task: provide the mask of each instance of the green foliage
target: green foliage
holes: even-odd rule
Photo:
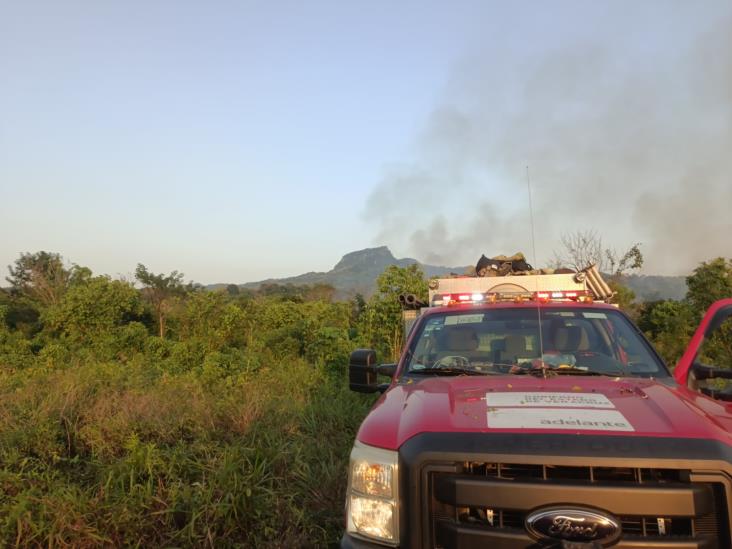
[[[732,318],[727,318],[710,336],[706,338],[700,350],[698,360],[703,363],[724,368],[732,368]]]
[[[261,285],[257,292],[258,296],[277,297],[286,300],[297,302],[310,301],[319,301],[332,302],[335,294],[335,289],[332,285],[324,283],[318,283],[310,285],[298,285],[290,284],[266,283]]]
[[[139,293],[130,283],[111,279],[105,276],[91,277],[83,283],[72,285],[58,303],[48,308],[42,316],[47,328],[58,332],[61,336],[76,342],[89,342],[110,334],[117,328],[139,318],[143,311]]]
[[[22,333],[25,337],[30,338],[40,331],[41,327],[40,318],[40,311],[38,305],[25,296],[0,289],[0,325],[7,326],[8,329]]]
[[[143,264],[138,264],[135,273],[135,279],[143,285],[143,295],[152,308],[153,312],[158,324],[158,333],[161,338],[165,338],[167,327],[167,318],[175,303],[175,298],[185,294],[186,288],[183,283],[183,274],[176,271],[171,272],[169,275],[151,273]]]
[[[640,243],[634,243],[625,253],[619,253],[611,249],[605,249],[606,264],[612,276],[616,278],[620,277],[629,270],[637,270],[642,267],[644,260],[640,247]]]
[[[638,308],[635,302],[635,293],[629,288],[623,284],[618,278],[613,278],[608,281],[608,285],[615,294],[613,297],[612,302],[616,304],[630,316],[636,320],[638,313]]]
[[[728,261],[723,258],[717,258],[707,262],[701,263],[687,279],[688,292],[686,298],[695,313],[701,315],[714,302],[720,299],[732,297],[732,261]]]
[[[420,299],[426,301],[428,292],[427,282],[422,271],[418,265],[413,264],[403,268],[393,265],[389,266],[377,279],[377,292],[364,307],[358,303],[354,304],[361,310],[359,316],[359,339],[361,346],[375,349],[380,356],[387,360],[396,360],[400,354],[403,343],[403,329],[401,319],[401,309],[398,299],[399,294],[406,293],[413,293]]]
[[[12,332],[4,325],[0,323],[0,372],[25,368],[33,364],[35,359],[32,349],[31,341],[25,338],[22,333],[16,332]]]
[[[668,300],[647,303],[642,305],[639,312],[638,325],[653,342],[656,348],[669,366],[674,366],[685,350],[696,326],[694,316],[688,303]]]
[[[15,261],[14,265],[8,266],[10,276],[5,278],[11,285],[13,291],[45,306],[51,305],[58,302],[68,286],[72,273],[64,267],[63,258],[57,253],[41,251],[36,253],[24,253]]]
[[[355,431],[373,399],[349,392],[344,374],[349,352],[355,347],[356,319],[351,303],[332,303],[333,288],[323,285],[264,292],[207,292],[182,284],[182,274],[155,275],[138,265],[137,279],[145,286],[140,292],[127,282],[93,276],[90,270],[74,266],[56,300],[43,302],[28,292],[0,292],[0,546],[96,547],[101,546],[249,547],[324,546],[336,542],[342,530],[342,512],[348,457]],[[152,336],[144,302],[157,320]]]
[[[406,293],[410,293],[414,294],[422,300],[426,301],[428,288],[423,272],[417,264],[412,264],[406,267],[399,267],[395,265],[390,265],[377,279],[376,283],[378,295],[384,298],[397,298],[399,294]]]

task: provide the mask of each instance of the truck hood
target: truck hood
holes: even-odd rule
[[[477,376],[411,378],[406,377],[393,384],[378,401],[360,428],[357,439],[366,444],[395,450],[412,437],[423,432],[532,433],[555,433],[585,435],[633,435],[662,437],[715,439],[732,446],[732,408],[675,384],[672,380],[661,382],[653,379],[570,376],[563,375],[547,379],[524,376],[481,377]]]

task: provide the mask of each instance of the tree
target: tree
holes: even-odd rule
[[[616,277],[612,277],[607,281],[610,288],[614,293],[612,297],[612,303],[616,305],[632,318],[636,321],[640,312],[639,309],[640,305],[635,301],[636,295],[630,288],[622,284],[620,280]]]
[[[2,289],[0,289],[0,372],[6,372],[10,369],[22,368],[33,363],[34,356],[32,351],[30,338],[26,337],[21,331],[13,330],[10,321],[11,312],[13,306],[9,295]]]
[[[569,233],[563,233],[560,241],[563,248],[558,252],[554,250],[554,259],[552,263],[558,267],[569,267],[579,271],[592,264],[596,264],[600,270],[604,260],[604,256],[602,246],[602,241],[598,234],[593,230],[588,231],[577,231]]]
[[[59,303],[48,308],[44,314],[44,320],[49,327],[76,341],[90,342],[110,333],[116,328],[136,319],[143,313],[139,294],[130,283],[111,279],[106,276],[98,276],[70,287]]]
[[[3,319],[9,329],[20,332],[26,337],[30,339],[41,330],[42,326],[40,322],[40,311],[37,303],[23,295],[9,290],[0,289],[0,310],[4,311],[3,315]]]
[[[612,248],[604,248],[602,239],[595,230],[579,230],[574,232],[563,234],[561,238],[562,250],[554,252],[555,259],[551,262],[557,266],[570,267],[579,271],[594,263],[601,272],[610,274],[613,278],[619,278],[628,271],[640,269],[643,263],[643,256],[640,250],[640,243],[634,243],[625,253],[620,253]]]
[[[302,291],[302,287],[293,285],[292,283],[283,284],[273,283],[266,283],[261,284],[257,292],[259,296],[272,297],[276,297],[285,300],[300,303],[303,301]]]
[[[364,312],[367,306],[366,301],[364,297],[361,293],[356,293],[350,301],[351,307],[351,319],[352,323],[356,323]]]
[[[391,264],[377,279],[377,293],[369,300],[364,311],[360,316],[360,337],[363,343],[396,360],[400,353],[403,342],[403,330],[401,318],[401,309],[398,299],[398,295],[404,293],[411,293],[416,295],[420,300],[427,301],[428,287],[421,268],[416,263],[403,268]]]
[[[332,302],[334,299],[336,291],[332,285],[327,283],[317,283],[303,288],[303,297],[305,301],[317,301]]]
[[[614,293],[613,301],[633,315],[638,312],[634,307],[635,294],[623,284],[623,275],[628,271],[639,269],[643,263],[643,256],[640,250],[640,243],[633,244],[628,250],[621,254],[614,249],[604,247],[600,236],[593,230],[583,231],[579,230],[571,233],[562,234],[561,241],[563,248],[560,252],[555,251],[552,263],[557,267],[567,266],[579,271],[593,264],[597,265],[598,271],[610,275],[608,283]]]
[[[13,291],[40,303],[44,306],[57,304],[68,287],[71,276],[71,271],[65,268],[61,254],[42,251],[34,253],[24,253],[15,261],[14,266],[7,266],[10,274],[6,279],[11,285]]]
[[[138,264],[135,273],[135,277],[143,286],[142,294],[152,307],[157,320],[159,331],[159,337],[165,338],[167,316],[171,309],[172,301],[175,297],[185,293],[185,287],[183,283],[184,274],[177,271],[173,271],[168,275],[151,273],[143,264]]]
[[[654,345],[669,366],[673,367],[685,350],[695,328],[692,311],[687,302],[666,300],[666,301],[647,302],[641,305],[638,320],[638,325],[648,338],[653,341]]]
[[[640,243],[634,243],[627,251],[621,255],[617,253],[614,249],[606,249],[605,254],[607,270],[614,278],[618,279],[624,275],[629,270],[637,270],[642,267],[644,259],[640,247]]]
[[[723,298],[732,297],[732,262],[720,257],[709,261],[701,263],[686,280],[688,290],[686,298],[696,315],[700,316],[716,301]]]

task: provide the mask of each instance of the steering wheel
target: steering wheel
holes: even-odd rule
[[[466,368],[470,366],[470,362],[468,358],[458,355],[451,355],[442,357],[435,361],[433,368]]]

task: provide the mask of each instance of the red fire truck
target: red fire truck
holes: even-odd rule
[[[625,313],[606,301],[612,294],[594,269],[574,274],[442,279],[430,283],[429,303],[414,313],[401,357],[397,364],[378,364],[374,350],[354,350],[349,365],[350,387],[354,391],[383,393],[361,425],[351,454],[346,505],[346,527],[341,547],[536,548],[595,549],[603,547],[658,549],[732,548],[732,403],[732,393],[724,392],[718,379],[732,379],[732,370],[700,364],[697,357],[704,340],[732,314],[732,298],[712,305],[673,373]]]

